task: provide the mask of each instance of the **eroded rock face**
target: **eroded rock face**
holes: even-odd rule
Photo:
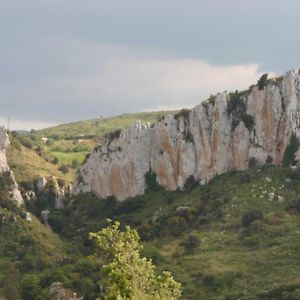
[[[52,300],[83,300],[83,297],[77,295],[76,293],[69,289],[64,288],[61,282],[53,282],[49,288],[49,298]]]
[[[85,192],[93,192],[103,197],[114,195],[117,199],[121,200],[144,193],[146,187],[145,174],[151,170],[157,174],[157,182],[169,190],[174,190],[183,187],[187,179],[192,176],[199,182],[204,183],[210,180],[213,176],[227,172],[234,169],[239,170],[247,169],[251,164],[262,165],[266,163],[281,164],[284,152],[289,142],[293,131],[300,138],[300,74],[298,70],[288,72],[282,79],[273,81],[260,91],[257,86],[243,94],[231,94],[225,93],[219,94],[214,98],[197,106],[189,112],[184,111],[176,116],[169,116],[152,126],[139,122],[130,128],[123,131],[118,138],[108,139],[105,144],[92,152],[90,156],[79,170],[74,189],[74,193]]]
[[[65,196],[67,196],[71,194],[71,190],[72,188],[70,184],[65,186],[65,185],[61,187],[58,183],[57,179],[53,176],[49,176],[47,179],[43,176],[40,176],[37,181],[36,184],[36,189],[38,197],[41,198],[41,197],[46,199],[50,200],[48,199],[54,200],[54,208],[57,209],[62,209],[64,208],[64,204],[63,200]]]
[[[6,153],[6,147],[8,146],[9,142],[9,137],[8,137],[6,129],[2,126],[0,126],[0,172],[3,176],[4,184],[9,187],[9,189],[10,197],[16,202],[18,206],[20,206],[24,203],[23,200],[22,196],[19,190],[18,185],[14,177],[13,173],[10,169],[7,162]]]

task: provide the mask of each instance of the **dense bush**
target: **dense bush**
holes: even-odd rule
[[[183,109],[181,110],[177,113],[174,115],[174,117],[177,121],[178,120],[181,118],[185,119],[183,120],[188,120],[190,112],[192,112],[188,109]]]
[[[188,193],[192,191],[195,187],[199,186],[199,182],[195,179],[193,175],[192,175],[188,177],[184,185],[184,191],[188,192]]]
[[[144,202],[138,197],[134,197],[136,198],[130,198],[116,204],[116,213],[118,214],[125,213],[129,213],[139,209],[142,209],[144,206]]]
[[[62,164],[59,169],[63,174],[65,174],[69,172],[69,167],[67,165],[63,164]]]
[[[259,163],[255,157],[250,157],[249,161],[248,162],[248,167],[251,169],[255,168],[259,166]]]
[[[191,235],[193,234],[189,235],[185,238],[184,239],[181,244],[183,246],[185,254],[193,254],[199,249],[201,242],[201,240],[195,235]]]
[[[283,165],[286,166],[293,165],[297,162],[295,162],[295,158],[294,156],[296,152],[299,148],[300,144],[299,140],[296,135],[295,133],[292,133],[290,140],[290,142],[285,151],[283,159]]]
[[[145,180],[147,187],[147,191],[154,191],[159,189],[160,187],[160,186],[157,181],[157,176],[155,172],[151,170],[145,174]]]
[[[262,220],[263,218],[263,213],[261,211],[254,209],[247,211],[243,213],[241,220],[241,223],[243,227],[248,227],[252,223],[257,220]]]
[[[266,73],[267,74],[263,74],[259,79],[257,83],[258,85],[259,90],[263,90],[264,88],[267,84],[268,74]]]

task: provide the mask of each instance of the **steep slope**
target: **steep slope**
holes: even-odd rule
[[[48,161],[43,157],[41,156],[33,149],[28,148],[21,144],[17,138],[13,136],[10,137],[11,142],[7,148],[6,154],[8,163],[13,171],[15,175],[16,179],[19,183],[29,183],[34,181],[40,176],[46,176],[44,177],[54,176],[57,178],[63,179],[68,182],[73,181],[73,175],[70,171],[67,175],[59,171],[59,166],[52,163]]]
[[[7,162],[6,151],[7,146],[9,145],[9,139],[5,128],[4,127],[0,127],[0,180],[2,197],[9,198],[12,200],[19,206],[23,204],[23,199],[21,194],[19,190],[17,182],[15,181],[14,174],[10,169]],[[5,195],[2,193],[6,193]]]
[[[217,176],[204,186],[189,184],[184,191],[167,191],[158,186],[154,186],[143,195],[120,202],[112,201],[112,198],[100,199],[90,194],[78,194],[66,209],[53,214],[50,223],[56,225],[55,229],[65,237],[78,240],[83,244],[90,245],[86,242],[89,231],[97,231],[106,226],[106,218],[118,220],[124,225],[131,225],[139,231],[145,247],[144,254],[153,260],[160,270],[170,270],[176,279],[183,284],[183,299],[236,300],[299,300],[300,284],[300,270],[299,259],[300,241],[299,237],[300,221],[300,169],[295,169],[270,166],[225,174]]]
[[[257,86],[252,87],[247,91],[240,93],[222,93],[197,106],[190,111],[184,110],[173,116],[168,116],[154,125],[139,122],[129,129],[110,135],[105,144],[95,149],[79,171],[76,182],[75,193],[92,191],[103,197],[114,196],[121,200],[144,193],[146,186],[145,176],[156,175],[158,183],[169,190],[175,190],[183,187],[186,181],[192,177],[199,182],[206,182],[216,175],[233,170],[245,170],[250,165],[262,165],[266,163],[277,165],[281,164],[285,150],[289,143],[293,132],[299,137],[300,89],[300,71],[291,71],[281,78],[262,82]]]

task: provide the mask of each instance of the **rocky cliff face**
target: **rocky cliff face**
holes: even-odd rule
[[[1,184],[1,188],[2,190],[7,189],[9,192],[10,196],[16,203],[19,206],[23,204],[23,199],[18,187],[18,186],[15,180],[13,172],[10,169],[7,163],[6,154],[6,147],[7,147],[9,143],[9,139],[5,128],[4,127],[0,127],[0,166]]]
[[[256,85],[246,92],[238,93],[222,93],[197,106],[190,111],[184,111],[174,116],[169,116],[154,125],[138,122],[132,127],[123,131],[115,137],[111,136],[104,145],[94,150],[78,172],[74,192],[94,192],[103,197],[113,195],[121,200],[144,193],[146,187],[145,176],[150,170],[156,173],[158,183],[170,191],[183,187],[187,179],[192,176],[201,183],[205,183],[214,176],[234,169],[239,170],[247,169],[249,165],[271,163],[277,165],[281,164],[284,153],[293,131],[299,138],[300,114],[300,74],[298,70],[289,72],[280,79],[273,80],[260,89]]]

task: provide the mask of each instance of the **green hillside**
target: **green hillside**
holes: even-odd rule
[[[58,178],[62,179],[68,182],[73,180],[73,174],[71,171],[65,174],[59,170],[59,164],[53,163],[49,157],[43,153],[40,153],[34,149],[29,147],[26,147],[20,143],[19,139],[12,135],[10,135],[10,144],[6,152],[7,156],[8,163],[10,167],[14,173],[17,182],[22,183],[31,183],[41,175],[48,177],[49,176],[54,176]]]
[[[150,112],[127,114],[123,114],[119,116],[112,117],[106,118],[101,118],[84,121],[75,122],[44,129],[37,131],[38,134],[48,137],[57,136],[61,139],[66,139],[70,138],[79,137],[88,138],[93,136],[96,137],[103,137],[106,133],[122,128],[127,127],[131,125],[138,120],[145,122],[155,122],[163,116],[167,114],[173,114],[175,111],[160,111],[156,112]]]
[[[266,167],[242,172],[236,172],[216,177],[209,185],[201,186],[190,180],[184,192],[168,192],[155,185],[143,195],[118,204],[113,198],[102,200],[90,194],[77,196],[63,211],[51,211],[49,222],[55,232],[65,240],[75,243],[82,253],[90,254],[95,251],[94,245],[88,240],[88,233],[97,231],[106,226],[105,219],[109,218],[121,221],[123,225],[128,224],[138,229],[144,244],[144,255],[152,259],[160,270],[170,270],[176,279],[183,284],[183,299],[209,299],[213,300],[230,299],[299,299],[300,285],[300,202],[299,198],[300,188],[300,171],[287,168]],[[68,286],[77,287],[70,284],[67,267],[60,267],[63,282]],[[87,294],[95,292],[92,284],[90,289],[85,286]]]
[[[48,287],[55,281],[62,282],[64,286],[84,295],[86,299],[94,299],[102,293],[101,287],[105,281],[105,276],[101,271],[104,262],[100,252],[100,258],[89,256],[99,250],[88,238],[89,232],[95,232],[106,226],[106,219],[120,220],[122,226],[129,225],[138,230],[144,246],[144,255],[153,260],[159,271],[169,270],[183,286],[183,300],[239,300],[295,300],[300,298],[300,169],[267,166],[240,172],[233,172],[215,177],[208,185],[200,186],[191,178],[187,181],[184,191],[167,191],[156,184],[153,175],[146,177],[149,188],[145,194],[119,203],[115,198],[101,199],[91,194],[83,194],[65,199],[65,208],[60,211],[53,209],[47,197],[26,204],[33,214],[32,223],[26,221],[24,211],[8,206],[1,193],[0,200],[0,299],[4,296],[8,299],[48,299]],[[161,117],[160,113],[145,113],[98,120],[100,125],[96,125],[97,120],[76,123],[24,134],[14,133],[10,136],[11,142],[7,152],[8,161],[22,187],[33,187],[32,183],[39,175],[54,176],[67,182],[72,181],[75,168],[96,143],[100,143],[106,133],[128,126],[138,119],[152,122]],[[41,210],[46,208],[50,210],[48,226],[41,222]],[[43,137],[48,139],[45,143]]]

